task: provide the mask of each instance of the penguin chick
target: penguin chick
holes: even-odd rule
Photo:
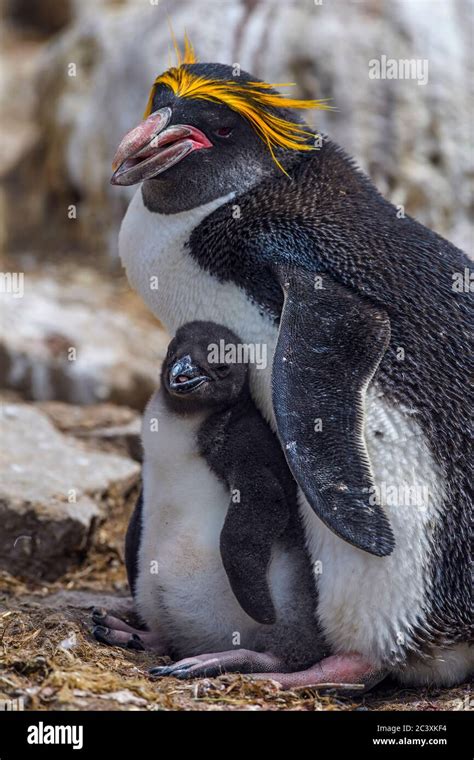
[[[228,353],[234,349],[234,356],[238,356],[239,338],[228,329],[209,322],[193,322],[181,328],[170,345],[162,371],[162,386],[167,404],[177,414],[208,413],[198,433],[199,450],[211,469],[228,489],[230,501],[220,539],[221,557],[234,594],[244,610],[260,624],[275,623],[275,611],[268,585],[267,574],[273,544],[288,526],[290,510],[297,514],[297,490],[278,441],[252,402],[248,380],[248,364],[233,362],[214,363],[208,360],[210,349],[220,346]]]
[[[144,416],[142,432],[144,450],[143,489],[128,528],[125,553],[128,576],[138,613],[149,630],[139,631],[97,609],[93,614],[95,638],[104,643],[135,649],[148,648],[179,661],[169,668],[153,668],[153,675],[185,678],[217,675],[223,672],[263,673],[278,670],[288,673],[313,664],[326,652],[315,616],[317,595],[296,502],[296,488],[278,442],[250,399],[247,363],[212,362],[210,350],[217,346],[234,347],[241,345],[235,333],[212,322],[193,322],[180,327],[170,345],[163,365],[160,390],[151,398]]]

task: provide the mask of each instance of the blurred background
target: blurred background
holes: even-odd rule
[[[473,6],[470,0],[227,0],[43,0],[1,0],[4,22],[1,33],[0,100],[2,112],[0,164],[1,185],[1,239],[8,259],[4,269],[26,273],[25,297],[8,303],[0,343],[1,383],[31,399],[58,399],[79,403],[108,400],[141,408],[153,384],[164,345],[153,322],[123,281],[117,254],[117,232],[124,210],[135,189],[110,187],[111,159],[119,140],[141,117],[153,78],[173,61],[167,17],[171,18],[178,40],[186,28],[200,59],[234,63],[271,82],[296,81],[299,97],[330,98],[337,111],[317,113],[317,126],[343,145],[393,202],[464,249],[469,248],[470,183],[473,175],[473,156],[468,144],[472,123],[472,54]],[[429,82],[422,86],[414,79],[369,79],[369,60],[381,57],[428,60]],[[70,362],[64,352],[69,345],[77,348],[76,360]]]
[[[151,704],[182,709],[184,696],[196,707],[195,687],[150,689],[148,681],[136,679],[136,654],[99,649],[87,633],[90,606],[104,606],[120,616],[128,592],[123,563],[123,538],[140,481],[140,412],[157,382],[168,337],[126,283],[118,257],[116,234],[133,189],[110,186],[111,160],[122,135],[140,121],[154,77],[173,63],[168,16],[180,41],[187,30],[199,59],[235,64],[270,82],[295,82],[298,97],[329,98],[336,110],[308,119],[353,155],[387,197],[424,223],[472,253],[469,222],[473,169],[472,100],[473,3],[469,0],[36,0],[0,0],[0,247],[0,399],[2,403],[0,463],[0,654],[8,656],[9,670],[0,687],[0,699],[19,695],[34,707],[115,708]],[[416,79],[370,79],[369,64],[380,57],[428,61],[428,82],[421,86]],[[457,692],[440,697],[446,710],[463,696]],[[250,690],[246,698],[252,710],[262,695]],[[413,709],[432,703],[413,695]],[[275,709],[289,705],[280,698]]]
[[[22,295],[7,292],[9,282],[2,280],[0,327],[0,386],[4,398],[50,405],[42,409],[62,431],[102,430],[134,431],[133,456],[139,456],[138,415],[155,386],[168,338],[127,284],[118,259],[117,238],[120,221],[135,189],[110,186],[111,159],[123,134],[140,121],[154,77],[174,62],[168,18],[181,41],[186,29],[200,59],[235,64],[270,82],[295,82],[298,97],[328,98],[336,110],[309,115],[309,120],[346,148],[393,202],[464,249],[471,249],[469,221],[473,157],[469,142],[472,125],[472,57],[473,3],[466,0],[178,0],[0,0],[2,15],[0,54],[0,237],[3,253],[1,271],[23,275]],[[382,58],[427,60],[429,81],[422,85],[415,79],[369,78],[370,60]],[[12,425],[10,447],[16,450],[30,434],[31,420],[24,431],[19,419]]]

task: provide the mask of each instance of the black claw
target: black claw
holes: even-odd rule
[[[145,647],[140,637],[136,634],[132,634],[131,638],[129,640],[126,645],[128,649],[130,649],[140,651],[145,651]]]
[[[94,607],[92,611],[92,621],[100,625],[101,621],[103,621],[107,615],[107,611],[103,608]]]
[[[170,666],[156,666],[148,670],[150,675],[157,675],[155,676],[167,675],[171,668]]]
[[[225,669],[223,669],[221,665],[207,665],[209,666],[203,665],[195,667],[193,671],[193,665],[181,666],[169,674],[181,680],[191,678],[215,678],[225,673]]]
[[[186,672],[193,665],[189,664],[190,665],[183,665],[178,668],[174,665],[166,666],[157,666],[152,668],[148,671],[150,675],[162,677],[163,676],[167,676],[169,675],[174,676],[176,672]]]
[[[177,670],[176,670],[171,674],[172,676],[182,680],[186,679],[193,675],[189,673],[189,671],[188,667],[184,668],[181,668]]]
[[[96,625],[92,632],[95,638],[99,641],[103,643],[109,643],[106,637],[107,637],[111,630],[106,627],[100,625]]]

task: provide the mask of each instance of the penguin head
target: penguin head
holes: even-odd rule
[[[239,194],[272,174],[284,176],[303,155],[314,149],[314,134],[299,117],[297,110],[307,108],[329,108],[323,102],[286,98],[270,85],[243,71],[236,72],[232,67],[224,64],[183,62],[179,66],[169,69],[155,79],[142,122],[125,135],[117,150],[113,163],[114,173],[110,182],[116,185],[130,185],[142,182],[144,202],[151,211],[173,213],[190,209],[231,193]],[[195,60],[189,54],[187,60]]]
[[[186,324],[179,329],[169,345],[166,358],[163,363],[161,376],[162,388],[175,409],[185,412],[215,409],[232,405],[248,391],[248,365],[235,359],[238,354],[237,347],[241,345],[238,337],[231,331],[223,326],[211,322],[195,321]]]

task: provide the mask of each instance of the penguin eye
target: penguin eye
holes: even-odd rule
[[[232,133],[233,129],[230,127],[221,127],[214,131],[217,136],[226,138],[230,136]]]

